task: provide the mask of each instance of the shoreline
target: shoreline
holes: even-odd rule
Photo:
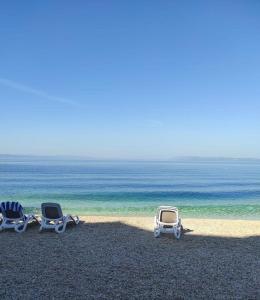
[[[186,234],[191,235],[213,236],[232,237],[239,237],[260,236],[260,220],[235,220],[231,219],[191,218],[182,218],[182,224],[184,228],[191,231]],[[103,215],[95,216],[88,215],[90,216],[80,215],[80,220],[85,223],[95,224],[96,223],[107,223],[120,222],[127,225],[133,226],[140,229],[146,230],[153,233],[154,217],[145,216],[101,216]]]
[[[83,218],[90,217],[95,217],[100,218],[98,217],[109,218],[136,218],[154,218],[155,214],[151,215],[143,214],[116,214],[90,214],[92,213],[86,214],[79,214],[75,212],[69,210],[65,210],[63,214],[69,214],[78,215],[78,216]],[[260,222],[260,218],[258,217],[239,218],[231,217],[223,216],[225,217],[209,216],[181,216],[181,219],[198,220],[208,220],[237,221],[253,221]],[[39,215],[38,212],[37,215]]]

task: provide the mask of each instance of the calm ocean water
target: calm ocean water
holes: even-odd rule
[[[180,208],[183,217],[204,217],[260,219],[260,161],[226,161],[198,162],[187,161],[183,162],[109,162],[99,161],[30,159],[0,158],[0,201],[11,200],[20,201],[27,211],[38,212],[41,202],[52,201],[61,203],[65,212],[96,215],[116,214],[121,215],[153,215],[157,205],[174,205]]]

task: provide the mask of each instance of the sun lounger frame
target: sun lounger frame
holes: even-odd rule
[[[154,218],[154,235],[155,237],[159,237],[161,233],[169,233],[174,234],[174,235],[176,239],[180,239],[182,230],[181,220],[179,217],[178,209],[176,207],[170,206],[162,206],[158,207],[157,212]],[[176,222],[172,223],[167,223],[160,221],[161,219],[161,214],[164,212],[172,212],[176,214]]]
[[[52,207],[58,209],[59,213],[61,216],[58,218],[48,218],[42,214],[40,223],[40,227],[39,231],[41,232],[44,229],[54,229],[56,233],[63,233],[65,230],[68,222],[72,221],[73,222],[77,225],[79,222],[79,217],[77,216],[67,215],[63,215],[60,205],[57,203],[43,203],[42,206],[42,208],[48,207]]]
[[[39,222],[35,216],[31,214],[29,215],[24,215],[19,218],[8,218],[3,215],[1,219],[2,221],[2,223],[0,225],[0,231],[4,230],[5,229],[13,229],[17,232],[20,233],[25,231],[27,227],[30,222],[35,220],[36,221],[39,223]]]

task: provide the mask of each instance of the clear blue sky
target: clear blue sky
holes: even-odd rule
[[[220,1],[106,1],[17,1],[2,1],[0,14],[0,154],[83,155],[100,158],[132,158],[165,159],[177,156],[203,156],[260,157],[260,1]]]

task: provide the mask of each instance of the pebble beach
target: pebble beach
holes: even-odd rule
[[[51,231],[38,232],[38,225],[32,223],[25,233],[19,234],[7,230],[0,233],[1,255],[1,264],[0,280],[1,284],[0,299],[160,299],[260,299],[260,221],[199,219],[183,219],[184,233],[181,240],[175,240],[171,235],[164,235],[157,239],[153,238],[153,217],[103,217],[93,216],[91,217],[82,217],[79,226],[68,226],[64,234],[57,234]]]

